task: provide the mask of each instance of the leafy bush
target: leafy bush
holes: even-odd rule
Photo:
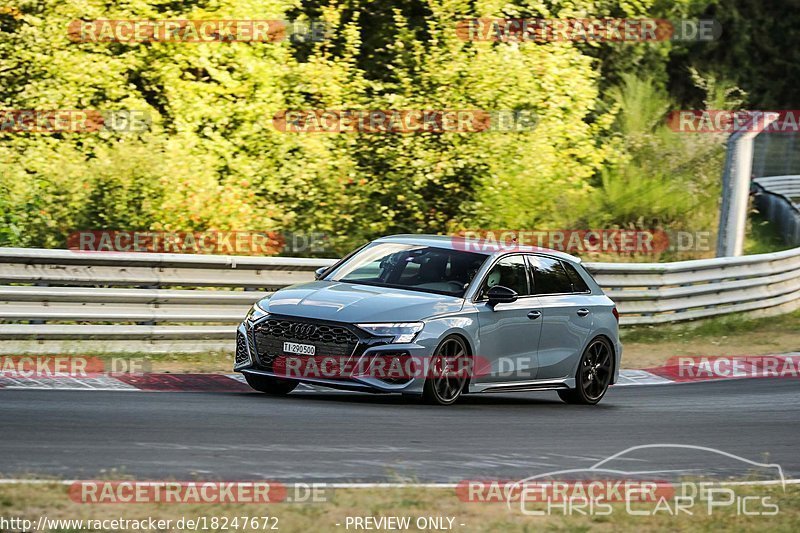
[[[658,82],[626,77],[620,90],[603,94],[603,54],[572,43],[481,43],[461,41],[454,32],[456,20],[474,16],[581,16],[590,11],[613,16],[640,16],[650,11],[654,2],[550,2],[546,5],[480,4],[459,0],[418,0],[403,4],[388,1],[344,3],[246,0],[191,1],[139,0],[111,4],[97,0],[17,0],[0,14],[0,107],[8,109],[145,110],[153,120],[147,131],[0,135],[0,245],[62,247],[69,233],[80,229],[197,230],[274,230],[325,232],[331,236],[329,255],[337,255],[367,239],[395,232],[446,232],[475,227],[541,229],[594,226],[707,228],[713,222],[722,151],[719,140],[680,137],[661,126],[664,113],[673,106]],[[283,134],[272,125],[273,114],[288,109],[452,109],[533,110],[539,118],[535,131],[512,133],[391,134]],[[67,38],[66,25],[74,19],[283,19],[292,17],[324,19],[333,38],[323,42],[184,44],[73,43]],[[633,47],[608,56],[617,64],[639,61],[643,49]],[[660,70],[647,79],[664,79],[665,53],[649,51],[647,63]]]

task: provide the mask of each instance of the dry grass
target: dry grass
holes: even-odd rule
[[[800,311],[766,318],[749,319],[736,316],[725,317],[693,323],[626,328],[622,330],[621,335],[624,346],[623,367],[632,368],[645,368],[660,365],[670,358],[680,356],[721,356],[773,354],[800,351]]]

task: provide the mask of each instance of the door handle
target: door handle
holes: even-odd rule
[[[535,310],[534,311],[530,311],[527,315],[528,318],[532,320],[538,319],[542,315],[541,311]]]
[[[577,310],[577,315],[581,317],[585,317],[585,316],[589,315],[590,311],[589,310],[585,308],[582,308]]]

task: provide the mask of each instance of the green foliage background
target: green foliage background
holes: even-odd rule
[[[79,229],[200,230],[274,230],[327,232],[332,237],[329,255],[337,255],[367,239],[395,232],[449,232],[465,228],[498,228],[663,227],[704,230],[715,229],[724,138],[678,135],[662,125],[665,113],[679,106],[736,105],[734,85],[752,81],[754,64],[741,81],[734,67],[751,49],[747,41],[721,51],[718,44],[478,43],[461,41],[455,34],[455,21],[470,17],[695,17],[721,10],[733,24],[753,7],[747,1],[571,0],[533,1],[399,0],[302,1],[298,0],[13,0],[0,8],[0,107],[7,109],[52,109],[145,110],[154,121],[146,132],[42,135],[0,133],[0,246],[64,246],[67,234]],[[536,130],[522,133],[353,135],[280,133],[272,126],[271,116],[284,109],[420,109],[533,109],[540,119]],[[323,19],[332,37],[324,42],[169,44],[73,43],[65,30],[73,19],[169,19]],[[789,89],[753,87],[767,102],[778,104]]]

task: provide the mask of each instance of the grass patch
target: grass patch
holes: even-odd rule
[[[756,211],[750,218],[744,244],[744,254],[749,255],[769,253],[785,250],[793,247],[786,243],[776,225],[771,222],[760,213]]]
[[[727,337],[745,335],[752,332],[797,333],[800,337],[800,309],[794,312],[772,317],[752,318],[735,314],[707,319],[700,321],[672,324],[665,324],[646,326],[631,326],[621,328],[620,335],[623,342],[628,342],[650,344],[664,342],[672,342],[678,340],[691,341],[701,339],[716,339]]]
[[[137,372],[141,371],[157,373],[229,373],[233,372],[234,352],[220,351],[181,353],[177,352],[167,353],[132,352],[116,353],[87,351],[80,353],[81,357],[101,359],[108,371],[134,368]]]
[[[36,521],[41,514],[51,519],[78,519],[89,520],[119,518],[139,520],[149,517],[175,521],[182,517],[188,518],[207,517],[209,525],[212,517],[277,517],[280,531],[346,531],[346,517],[383,516],[410,517],[412,525],[420,517],[444,517],[453,519],[451,531],[506,531],[510,532],[555,531],[796,531],[800,518],[800,486],[788,485],[785,492],[779,487],[735,487],[737,497],[769,498],[769,502],[778,506],[778,513],[771,516],[742,516],[737,514],[736,506],[716,508],[709,514],[706,506],[699,502],[692,508],[695,513],[674,515],[663,511],[653,516],[633,516],[627,513],[624,504],[614,504],[612,512],[606,516],[588,516],[557,511],[548,516],[525,516],[517,508],[508,509],[504,503],[467,503],[460,500],[453,489],[412,488],[326,489],[328,502],[304,504],[283,503],[266,505],[130,504],[109,504],[95,505],[75,503],[67,497],[67,487],[58,485],[0,485],[0,501],[11,502],[4,510],[4,515]],[[754,499],[749,501],[750,510],[757,507]],[[178,531],[174,524],[163,531]],[[644,509],[654,510],[654,504],[649,504]],[[413,525],[409,531],[419,530]]]
[[[759,318],[748,318],[741,315],[732,315],[692,322],[649,326],[633,326],[622,328],[620,334],[624,347],[622,363],[623,368],[644,368],[658,366],[676,356],[730,356],[774,354],[800,351],[800,310],[788,314]]]

